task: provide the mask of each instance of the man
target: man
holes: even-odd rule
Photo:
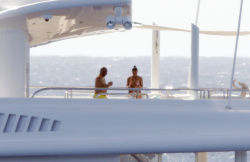
[[[106,76],[108,71],[107,68],[104,67],[100,69],[100,73],[99,76],[96,77],[95,84],[95,88],[107,88],[113,85],[113,83],[112,82],[108,82],[108,84],[106,84],[105,77]],[[103,93],[107,93],[107,90],[95,90],[95,94],[94,94],[93,98],[95,98],[97,94]],[[106,95],[99,95],[98,98],[107,98]]]
[[[132,74],[134,74],[128,78],[127,81],[127,87],[130,88],[142,88],[143,86],[143,81],[142,77],[141,77],[137,75],[138,71],[137,67],[135,65],[132,70]],[[137,96],[139,97],[135,97],[137,98],[141,98],[141,95]],[[129,93],[133,93],[134,92],[130,90]],[[141,91],[138,92],[141,93]],[[137,92],[136,90],[135,92]]]

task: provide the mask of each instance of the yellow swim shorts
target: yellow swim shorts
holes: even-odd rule
[[[107,96],[105,95],[100,95],[97,97],[99,99],[107,99]],[[96,97],[97,95],[98,94],[94,94],[93,98],[96,98]]]

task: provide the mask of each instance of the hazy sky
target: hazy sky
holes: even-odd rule
[[[152,31],[143,29],[132,29],[132,30],[125,32],[78,38],[52,43],[48,45],[37,47],[31,49],[31,56],[46,55],[51,55],[70,56],[74,55],[91,56],[145,56],[151,56],[152,46]],[[133,21],[149,24],[155,23],[164,26],[188,29],[191,29],[191,23],[195,23],[198,0],[133,0]],[[201,0],[200,13],[198,23],[200,30],[236,31],[238,21],[240,4],[240,0]],[[161,33],[161,48],[160,50],[161,56],[174,56],[189,57],[191,49],[191,33],[163,31]],[[210,36],[204,35],[200,35],[200,56],[218,56],[233,57],[236,37]],[[250,36],[241,36],[239,40],[238,55],[240,57],[250,57]],[[244,2],[241,29],[243,31],[250,31],[250,0]]]

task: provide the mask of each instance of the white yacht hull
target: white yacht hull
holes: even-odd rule
[[[70,155],[108,155],[121,154],[144,153],[183,152],[227,151],[250,150],[250,119],[249,100],[233,100],[232,104],[233,110],[225,110],[226,100],[120,100],[74,99],[70,100],[58,99],[0,99],[0,156],[4,157],[13,156],[39,156]]]

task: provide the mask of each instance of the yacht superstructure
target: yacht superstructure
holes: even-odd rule
[[[189,88],[185,89],[159,89],[159,71],[160,37],[159,30],[153,30],[152,79],[152,84],[151,88],[140,89],[148,99],[137,100],[131,99],[124,99],[129,94],[132,98],[138,94],[123,93],[127,88],[110,89],[120,93],[110,93],[106,95],[120,95],[124,97],[117,99],[100,100],[92,99],[67,99],[45,98],[27,99],[35,97],[36,93],[31,97],[29,93],[29,48],[53,42],[71,38],[128,30],[132,28],[131,0],[71,0],[39,1],[16,1],[2,1],[2,10],[0,14],[0,58],[1,62],[0,75],[0,141],[1,145],[0,155],[3,160],[44,160],[48,161],[52,160],[101,161],[120,161],[120,154],[136,154],[178,152],[236,151],[236,162],[246,162],[246,151],[250,149],[250,132],[248,128],[250,123],[250,111],[248,107],[250,100],[244,99],[231,101],[232,109],[226,109],[227,101],[213,94],[216,89],[198,89],[199,38],[199,29],[196,25],[192,24],[191,36],[192,40],[192,53]],[[72,98],[74,91],[93,90],[95,88],[53,87],[50,89],[67,91],[66,98]],[[169,91],[186,91],[185,96],[178,97]],[[224,97],[228,98],[229,89],[224,90]],[[200,160],[197,152],[197,161],[202,162],[205,158]],[[41,90],[49,90],[48,86]],[[155,24],[154,29],[160,29]],[[167,94],[159,93],[160,90]]]

